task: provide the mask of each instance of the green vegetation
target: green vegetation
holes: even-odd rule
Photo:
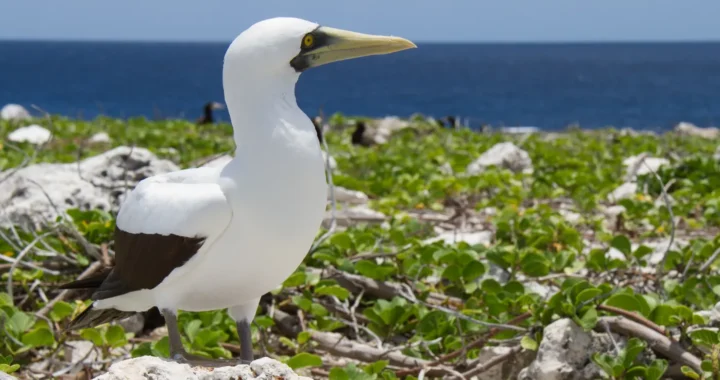
[[[682,364],[682,372],[691,378],[720,379],[720,337],[704,313],[720,301],[720,274],[713,254],[720,249],[720,164],[713,157],[715,141],[676,135],[628,135],[612,129],[517,136],[442,129],[417,119],[412,127],[396,132],[386,145],[359,148],[350,144],[350,129],[338,128],[326,133],[329,148],[339,167],[333,175],[335,185],[365,192],[370,198],[369,207],[387,214],[387,224],[357,222],[337,230],[308,255],[303,265],[261,304],[253,328],[256,353],[262,350],[301,372],[332,379],[393,379],[476,373],[469,365],[485,347],[503,345],[518,351],[538,351],[543,340],[543,327],[567,317],[584,329],[605,332],[608,327],[598,322],[619,315],[658,336],[676,340],[685,352],[703,361],[700,369],[661,353],[641,336],[626,336],[624,347],[591,356],[594,363],[612,379],[659,379],[671,364]],[[106,212],[72,210],[75,225],[41,231],[0,230],[0,251],[11,263],[21,255],[40,269],[1,263],[2,285],[13,291],[0,294],[0,371],[20,373],[48,357],[61,364],[34,371],[52,373],[70,364],[62,349],[68,340],[90,340],[98,349],[99,361],[114,357],[128,345],[132,355],[168,356],[167,338],[131,335],[115,324],[64,335],[61,329],[90,302],[65,298],[46,307],[59,293],[53,286],[73,278],[97,262],[96,252],[112,251],[113,215]],[[41,162],[72,162],[123,144],[144,147],[187,168],[207,157],[232,150],[230,125],[199,126],[183,121],[116,120],[103,117],[89,122],[56,118],[36,121],[54,131],[54,140],[41,148],[4,142],[0,147],[0,181],[11,168]],[[239,349],[234,325],[224,311],[179,314],[179,322],[188,352],[214,358],[230,358]],[[529,175],[492,167],[475,176],[464,175],[465,167],[497,142],[512,141],[530,154],[534,169]],[[672,161],[654,173],[638,176],[638,194],[612,204],[607,195],[625,182],[624,158],[644,153]],[[458,228],[466,226],[494,232],[490,245],[425,241],[435,236],[434,227]],[[356,352],[386,352],[369,361],[338,365],[338,357],[361,358],[334,350],[329,333],[344,334]],[[664,254],[672,232],[674,240],[688,243],[668,249],[662,264],[651,264],[651,257]],[[85,143],[92,134],[104,131],[113,139],[110,144]],[[427,365],[397,362],[397,355],[423,359]],[[617,216],[610,216],[606,208],[619,203],[625,209]],[[14,127],[0,122],[0,142]],[[669,194],[674,224],[663,196],[663,188]],[[346,118],[336,114],[330,121],[339,126]],[[552,292],[546,300],[539,287]],[[489,275],[491,267],[504,275]],[[457,175],[439,169],[449,166]],[[569,219],[567,210],[578,215]]]

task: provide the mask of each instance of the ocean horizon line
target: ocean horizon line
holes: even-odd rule
[[[656,45],[720,44],[720,39],[702,39],[654,40],[650,39],[646,40],[639,39],[635,40],[609,40],[599,39],[595,40],[479,40],[475,41],[469,40],[413,40],[416,44],[427,45],[550,45]],[[215,39],[201,40],[180,40],[148,39],[97,39],[89,38],[79,39],[71,38],[67,39],[59,38],[32,38],[0,37],[0,42],[21,43],[85,43],[150,44],[225,44],[231,42],[233,38],[226,40]]]

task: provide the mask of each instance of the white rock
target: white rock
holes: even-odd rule
[[[561,216],[563,216],[566,221],[571,224],[575,224],[579,223],[582,217],[582,215],[573,211],[566,209],[562,208],[558,210],[558,212]]]
[[[452,166],[448,163],[446,162],[438,168],[439,172],[445,175],[453,175],[453,170]]]
[[[697,314],[699,314],[705,318],[708,322],[709,325],[717,325],[720,321],[720,303],[719,301],[712,309],[708,310],[698,311]]]
[[[641,243],[648,247],[653,249],[652,253],[645,257],[645,259],[649,265],[655,266],[661,263],[669,244],[670,240],[669,238],[655,241],[648,241]],[[689,242],[682,239],[675,239],[670,249],[676,251],[680,252],[683,248],[689,244]]]
[[[474,245],[481,244],[486,246],[490,245],[494,236],[493,231],[474,231],[470,232],[454,231],[446,231],[440,233],[438,236],[428,239],[423,242],[425,244],[430,244],[438,241],[442,241],[446,244],[452,245],[460,242],[464,242],[470,245]]]
[[[89,341],[83,341],[80,340],[76,341],[69,341],[65,344],[70,347],[65,349],[71,351],[71,363],[92,363],[100,359],[99,356],[99,350],[95,350],[95,347],[93,343]]]
[[[109,136],[106,132],[100,132],[95,134],[89,138],[88,142],[93,143],[107,143],[111,142],[111,138]]]
[[[0,120],[9,120],[18,121],[27,120],[31,118],[31,116],[25,108],[20,105],[16,104],[6,104],[0,111]]]
[[[473,175],[481,173],[489,166],[499,166],[510,170],[514,172],[532,173],[532,162],[528,153],[521,149],[511,142],[503,142],[495,145],[484,153],[477,159],[470,164],[466,169],[467,174]]]
[[[29,126],[19,128],[10,133],[7,138],[10,141],[21,143],[27,142],[33,144],[38,145],[43,144],[50,140],[52,135],[49,130],[41,126],[33,124]]]
[[[510,280],[510,275],[507,271],[493,263],[487,263],[488,268],[487,272],[483,274],[482,278],[480,279],[480,283],[488,279],[492,279],[496,281],[501,284],[505,284]]]
[[[523,370],[518,377],[519,380],[574,380],[602,378],[600,370],[590,359],[590,355],[603,349],[593,342],[591,334],[585,331],[569,319],[560,319],[545,327],[542,341],[539,345],[536,358],[531,365]]]
[[[541,296],[542,298],[547,299],[555,293],[551,288],[545,285],[539,283],[535,281],[525,282],[524,286],[527,293],[535,293]]]
[[[255,360],[248,365],[240,365],[214,368],[198,367],[192,367],[187,364],[182,364],[168,360],[149,356],[144,356],[126,360],[113,364],[106,373],[93,379],[98,380],[143,380],[147,379],[160,380],[216,380],[239,379],[247,380],[256,379],[268,379],[305,380],[309,378],[298,376],[286,365],[270,358],[263,358]]]
[[[352,204],[366,204],[369,200],[368,196],[364,193],[360,191],[351,190],[338,186],[334,186],[335,194],[335,199],[337,203]],[[328,201],[332,200],[331,199],[330,186],[328,186]]]
[[[710,139],[714,139],[720,136],[720,130],[715,127],[702,128],[695,125],[691,123],[685,122],[679,122],[674,129],[675,132],[682,135],[696,136]]]
[[[475,380],[497,380],[516,379],[520,370],[531,362],[534,356],[532,352],[523,352],[512,355],[509,360],[505,360],[500,364],[494,366],[488,370],[483,372],[476,376],[471,378]],[[471,363],[483,364],[498,356],[505,355],[512,350],[510,347],[500,346],[495,346],[491,347],[487,346],[480,351],[477,358]]]
[[[615,260],[626,261],[626,256],[620,251],[613,247],[611,247],[605,254],[606,259],[609,260]]]
[[[500,130],[502,133],[513,134],[531,134],[539,132],[539,128],[534,126],[515,126],[513,127],[501,127]]]
[[[639,162],[643,157],[645,155],[640,155],[632,156],[627,158],[623,161],[623,165],[626,166],[626,175],[629,175],[631,170],[635,165],[639,163],[638,170],[633,174],[638,175],[643,175],[658,171],[662,166],[666,165],[670,165],[670,160],[663,158],[649,157],[645,156],[644,162],[640,163]]]
[[[13,223],[29,225],[37,227],[53,220],[67,209],[78,208],[82,210],[97,209],[108,211],[117,210],[125,191],[125,185],[132,189],[137,182],[153,175],[174,171],[180,169],[171,161],[159,159],[147,149],[121,146],[96,156],[88,158],[77,163],[63,164],[44,163],[25,167],[15,172],[9,171],[0,174],[0,178],[11,175],[0,183],[0,207],[4,212],[0,213],[0,227],[6,227]]]
[[[386,219],[386,215],[378,211],[370,209],[365,203],[357,206],[341,209],[335,211],[337,226],[346,226],[358,223],[383,223]],[[332,215],[331,210],[328,210],[323,221],[323,226],[327,228],[329,227],[332,219]]]
[[[608,200],[611,202],[616,202],[620,200],[634,197],[637,191],[638,187],[637,183],[633,182],[628,182],[621,185],[610,193],[608,196]]]

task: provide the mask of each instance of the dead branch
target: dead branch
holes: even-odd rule
[[[463,373],[464,378],[471,378],[487,371],[491,369],[498,364],[499,364],[510,359],[522,350],[522,347],[518,345],[519,346],[512,347],[508,352],[494,357],[484,363],[480,363],[476,360],[470,364],[471,369]]]
[[[625,317],[635,322],[643,325],[663,335],[668,335],[664,328],[645,318],[639,314],[622,309],[611,306],[605,305],[598,305],[597,309]]]
[[[603,332],[603,324],[607,323],[612,331],[621,335],[638,338],[648,343],[648,347],[657,353],[662,355],[673,361],[678,362],[691,368],[697,372],[702,372],[701,365],[701,360],[686,350],[678,343],[648,327],[626,318],[622,317],[601,317],[596,325],[595,330],[599,332]]]
[[[464,353],[472,349],[481,348],[487,344],[489,340],[504,330],[497,328],[489,330],[485,335],[472,342],[467,346],[448,354],[444,355],[437,360],[430,363],[431,366],[438,365],[459,357]],[[532,313],[526,312],[505,323],[509,325],[519,324],[532,316]],[[396,376],[405,376],[418,373],[423,369],[420,366],[412,369],[396,372]]]

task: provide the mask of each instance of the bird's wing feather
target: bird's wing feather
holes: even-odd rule
[[[143,289],[152,289],[163,281],[173,270],[186,262],[195,255],[206,241],[214,239],[221,234],[229,223],[232,216],[232,211],[219,185],[215,182],[208,182],[212,175],[200,179],[205,174],[212,174],[211,171],[195,171],[191,170],[184,173],[178,172],[163,176],[152,177],[140,182],[122,205],[117,218],[115,238],[115,265],[107,278],[93,295],[93,299],[104,299]]]

